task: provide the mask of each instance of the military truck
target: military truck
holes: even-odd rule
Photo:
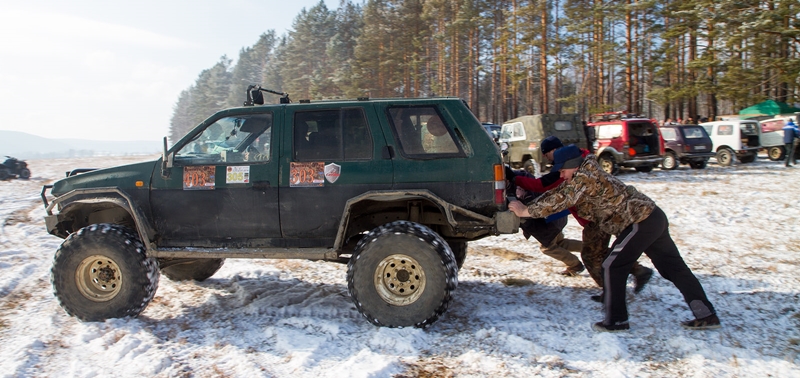
[[[218,111],[169,147],[166,138],[161,159],[100,170],[79,169],[42,190],[47,232],[64,240],[56,252],[51,274],[55,296],[66,313],[88,322],[140,314],[154,297],[161,274],[172,280],[204,280],[215,274],[227,258],[307,259],[346,263],[348,290],[356,309],[374,325],[393,327],[430,325],[446,311],[458,282],[457,272],[466,259],[468,241],[518,231],[519,219],[507,209],[504,192],[504,170],[500,151],[467,106],[459,98],[380,99],[291,102],[287,94],[250,86],[245,106]],[[282,94],[280,104],[263,105],[263,91]]]
[[[540,150],[541,141],[551,135],[559,138],[564,145],[575,144],[582,148],[586,148],[586,138],[581,121],[578,114],[538,114],[518,117],[504,122],[501,130],[500,143],[506,143],[508,147],[505,162],[513,168],[524,168],[529,172],[537,176],[546,171],[549,163],[543,156]]]

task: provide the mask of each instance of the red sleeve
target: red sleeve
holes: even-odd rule
[[[545,187],[542,183],[542,179],[537,179],[521,176],[515,176],[515,184],[525,190],[536,193],[543,193],[558,186],[564,180],[560,178],[552,184]]]
[[[584,227],[590,222],[587,220],[578,216],[577,211],[575,207],[568,208],[570,212],[579,224],[583,227]]]

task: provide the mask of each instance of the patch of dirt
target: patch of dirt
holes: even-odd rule
[[[454,377],[453,369],[444,362],[441,357],[436,357],[426,358],[422,358],[415,361],[402,361],[406,368],[404,372],[391,376],[395,378],[447,378]]]

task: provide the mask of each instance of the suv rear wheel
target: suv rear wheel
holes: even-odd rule
[[[768,156],[770,160],[775,161],[780,161],[784,159],[785,155],[785,151],[784,147],[780,146],[774,146],[769,148],[768,149]]]
[[[677,160],[674,152],[666,152],[661,165],[662,169],[669,170],[673,170],[677,168],[678,166],[678,162]]]
[[[127,228],[113,224],[95,224],[83,228],[67,238],[56,252],[51,272],[51,282],[56,296],[61,306],[67,313],[84,321],[101,321],[111,318],[130,316],[135,317],[145,309],[154,296],[158,285],[159,277],[157,259],[146,256],[145,250],[137,235]]]
[[[440,236],[424,225],[406,221],[396,221],[379,227],[373,230],[359,241],[349,262],[347,278],[349,292],[356,307],[365,318],[375,325],[393,327],[413,326],[423,328],[433,323],[445,312],[451,299],[451,292],[456,289],[458,269],[454,256],[448,245]]]

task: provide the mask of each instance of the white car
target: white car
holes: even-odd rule
[[[716,159],[719,165],[728,166],[732,164],[734,155],[742,163],[749,163],[755,161],[758,152],[761,147],[761,127],[758,121],[752,120],[728,120],[724,121],[716,121],[703,123],[699,124],[704,127],[709,135],[713,143],[713,150],[716,154]]]

